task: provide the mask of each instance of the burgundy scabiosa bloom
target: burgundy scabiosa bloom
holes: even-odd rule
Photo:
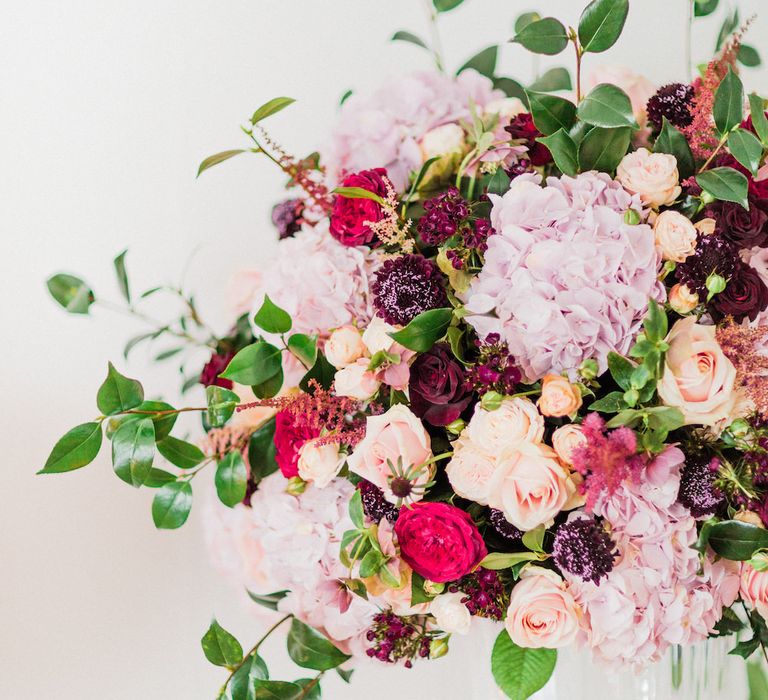
[[[701,453],[700,455],[687,455],[685,464],[681,473],[678,501],[689,509],[692,515],[696,518],[710,517],[716,513],[725,503],[724,495],[716,488],[715,483],[719,466],[719,459]]]
[[[550,151],[544,144],[539,143],[536,139],[543,135],[536,127],[531,114],[526,112],[516,115],[505,129],[510,135],[511,140],[520,141],[528,148],[528,155],[530,160],[530,164],[534,166],[541,166],[551,162],[552,158]]]
[[[591,581],[596,584],[612,570],[616,556],[616,546],[604,528],[593,519],[579,518],[567,522],[559,527],[555,536],[553,547],[553,557],[559,569],[586,581]]]
[[[226,368],[234,356],[234,351],[220,353],[218,352],[213,354],[202,370],[199,381],[204,387],[213,386],[217,386],[230,390],[233,386],[233,381],[219,376]]]
[[[425,213],[418,222],[417,228],[420,238],[428,245],[437,246],[455,235],[458,231],[460,226],[467,218],[469,214],[469,207],[457,188],[452,186],[446,191],[435,197],[424,202]]]
[[[351,246],[370,245],[376,242],[374,232],[367,223],[380,221],[385,215],[380,203],[372,199],[347,197],[335,194],[330,218],[330,234],[343,245]],[[347,176],[341,183],[343,187],[364,189],[373,193],[384,199],[388,196],[386,179],[387,173],[384,168],[375,168]]]
[[[447,343],[438,343],[427,352],[419,355],[410,368],[409,393],[412,411],[426,422],[436,426],[445,426],[455,421],[468,406],[472,397],[472,392],[468,389],[463,368],[453,356]]]
[[[357,487],[361,494],[361,499],[364,512],[367,517],[372,521],[378,523],[385,517],[390,523],[394,523],[397,519],[400,509],[393,504],[387,501],[382,490],[367,480],[362,480]]]
[[[293,236],[296,232],[300,230],[303,210],[303,202],[299,199],[288,199],[277,204],[272,208],[271,219],[278,232],[280,240]]]
[[[504,515],[503,511],[495,509],[490,509],[489,521],[495,532],[505,539],[511,541],[519,541],[524,533],[508,521]]]
[[[711,274],[716,274],[727,280],[732,277],[741,263],[738,248],[729,240],[715,233],[710,235],[698,235],[695,252],[686,258],[684,262],[678,265],[676,273],[679,282],[686,285],[689,290],[698,294],[700,299],[705,300],[708,294],[706,283]]]
[[[694,88],[689,84],[673,83],[661,87],[647,102],[646,109],[649,120],[657,130],[661,130],[664,116],[674,126],[682,129],[690,125],[693,119],[691,108],[694,95]]]
[[[448,301],[444,287],[444,280],[436,264],[420,255],[410,254],[385,261],[375,274],[371,289],[373,296],[373,303],[378,315],[391,325],[406,325],[415,317],[424,311],[448,306]]]

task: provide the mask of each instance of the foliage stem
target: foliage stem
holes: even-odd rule
[[[304,700],[309,694],[312,690],[320,681],[324,675],[325,671],[321,671],[318,675],[313,678],[304,688],[302,692],[298,697],[297,700]]]
[[[431,35],[431,47],[433,56],[437,69],[441,72],[445,72],[443,57],[442,43],[439,32],[438,23],[438,14],[432,4],[431,0],[423,0],[423,5],[426,11]]]
[[[699,172],[705,171],[712,162],[715,157],[726,143],[728,134],[725,134],[721,139],[717,146],[713,151],[705,162],[700,169]]]

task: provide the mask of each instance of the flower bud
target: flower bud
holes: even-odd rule
[[[680,315],[684,315],[692,311],[698,306],[699,302],[698,294],[690,292],[687,286],[682,284],[675,284],[669,292],[668,301],[672,309]]]
[[[434,639],[430,642],[430,646],[429,659],[436,659],[446,655],[449,650],[449,637],[446,637]]]
[[[486,411],[495,411],[501,406],[503,399],[502,395],[495,391],[489,391],[482,396],[481,405]]]
[[[711,273],[707,279],[705,285],[708,291],[707,301],[710,301],[715,295],[724,291],[727,283],[725,279],[720,275],[716,273]]]
[[[444,591],[445,587],[445,583],[436,582],[429,580],[425,580],[423,585],[423,589],[425,593],[429,596],[435,596],[440,595]]]
[[[636,210],[632,209],[628,209],[624,215],[624,223],[630,225],[638,225],[641,221],[641,216]]]
[[[579,374],[584,380],[589,381],[597,377],[599,373],[599,367],[597,361],[591,358],[590,358],[583,361],[578,370]]]
[[[305,491],[307,484],[304,480],[297,476],[289,479],[287,484],[286,491],[288,494],[296,496],[301,495]]]
[[[450,433],[454,435],[459,435],[465,429],[466,423],[463,419],[459,418],[452,422],[446,426],[446,430]]]

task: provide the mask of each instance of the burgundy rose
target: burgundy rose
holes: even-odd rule
[[[301,447],[309,440],[317,437],[320,433],[287,411],[283,410],[276,414],[274,441],[276,450],[275,459],[283,475],[287,478],[298,476],[298,458]]]
[[[453,357],[447,343],[435,344],[431,350],[419,356],[410,367],[409,391],[412,412],[430,424],[437,426],[445,426],[457,419],[471,401],[472,395],[466,385],[466,378],[462,367]]]
[[[716,230],[726,238],[737,244],[739,248],[764,247],[768,242],[768,213],[760,206],[760,202],[755,196],[749,195],[749,210],[737,203],[722,201],[716,202],[706,207],[705,216],[715,219],[717,223]]]
[[[710,308],[715,321],[727,316],[732,316],[736,322],[740,322],[747,318],[754,321],[758,314],[768,306],[768,290],[757,272],[747,264],[742,264],[737,268],[735,273],[728,281],[724,291],[714,296],[710,304]]]
[[[363,198],[353,198],[336,195],[333,202],[333,207],[330,217],[330,234],[344,245],[351,246],[367,245],[373,243],[375,239],[375,234],[365,222],[376,222],[382,219],[384,214],[381,205],[374,200]],[[385,180],[387,174],[385,168],[375,168],[347,176],[342,182],[342,187],[352,187],[364,189],[374,193],[383,198],[387,198],[387,190]]]
[[[552,157],[548,148],[535,140],[543,135],[534,124],[532,116],[528,113],[521,113],[512,119],[509,126],[504,128],[510,135],[512,140],[516,140],[523,141],[529,151],[528,155],[531,162],[534,166],[539,166],[544,165],[552,161]]]
[[[415,571],[426,579],[437,582],[447,582],[462,578],[478,565],[487,554],[486,546],[477,528],[468,513],[447,503],[419,502],[401,509],[395,528],[402,559]]]
[[[218,386],[227,389],[231,389],[234,383],[230,380],[219,376],[226,368],[234,356],[234,352],[230,351],[225,353],[214,353],[206,364],[201,372],[199,383],[206,387],[211,386]]]

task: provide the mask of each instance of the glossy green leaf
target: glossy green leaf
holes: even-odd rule
[[[547,683],[553,672],[557,658],[557,651],[553,649],[520,647],[513,642],[506,630],[502,630],[497,638],[493,648],[491,662],[493,676],[497,684],[510,700],[526,700]]]
[[[527,90],[526,94],[528,98],[531,114],[535,125],[542,134],[549,136],[561,129],[568,132],[575,122],[577,109],[573,103],[561,97],[544,93]]]
[[[695,173],[695,161],[686,137],[663,116],[662,128],[654,144],[653,151],[657,153],[666,153],[675,156],[681,181],[686,179]]]
[[[541,15],[537,12],[533,11],[523,13],[516,18],[514,25],[514,29],[515,33],[519,33],[525,27],[533,22],[541,19]]]
[[[274,442],[275,418],[273,417],[260,426],[250,437],[248,452],[248,461],[251,471],[251,478],[257,482],[277,470],[278,466],[275,459],[275,446]]]
[[[250,385],[258,385],[275,376],[282,369],[282,350],[264,341],[259,341],[245,347],[236,354],[224,371],[221,376],[239,384]]]
[[[643,325],[647,339],[654,343],[661,341],[667,336],[668,330],[668,319],[663,307],[654,300],[649,300],[648,310],[643,321]]]
[[[614,352],[609,352],[607,359],[610,372],[615,382],[624,390],[628,390],[631,385],[631,377],[636,365],[626,358],[619,354]]]
[[[713,109],[713,116],[717,130],[721,136],[729,132],[742,121],[743,115],[744,91],[743,85],[740,79],[729,66],[728,71],[718,87],[715,94]]]
[[[269,333],[280,334],[290,331],[292,324],[291,316],[284,310],[272,302],[268,295],[265,295],[263,303],[252,319],[259,328]]]
[[[261,680],[256,680],[254,688],[253,700],[306,700],[302,697],[303,689],[298,684],[283,681]]]
[[[710,15],[716,10],[719,4],[719,0],[695,0],[694,13],[696,17],[701,17]]]
[[[718,200],[734,202],[739,204],[746,209],[749,209],[748,194],[748,179],[740,172],[730,167],[719,167],[701,172],[696,176],[696,181],[706,193]]]
[[[77,426],[66,433],[54,446],[44,466],[37,474],[63,473],[84,467],[95,459],[100,449],[103,438],[101,424],[97,422],[90,422]]]
[[[525,92],[525,88],[517,81],[513,79],[505,77],[498,77],[493,80],[494,88],[501,90],[507,97],[516,97],[519,99],[528,107],[528,98]]]
[[[492,78],[495,72],[498,58],[498,46],[494,45],[484,49],[467,60],[457,71],[457,75],[468,69],[473,69],[482,75]]]
[[[383,206],[387,203],[381,196],[376,193],[361,187],[337,187],[331,193],[342,197],[353,199],[368,199],[374,201]]]
[[[401,30],[398,31],[392,36],[391,41],[401,41],[413,44],[425,49],[429,50],[428,44],[416,35],[407,31]]]
[[[583,11],[579,21],[578,32],[579,42],[585,52],[598,53],[605,51],[614,45],[620,36],[625,24],[629,9],[629,0],[593,0]]]
[[[593,412],[612,413],[616,413],[627,408],[626,403],[623,398],[623,392],[619,391],[615,391],[609,393],[600,399],[594,402],[590,405],[589,410]]]
[[[317,338],[302,333],[297,333],[290,336],[287,343],[289,349],[294,356],[298,358],[305,367],[310,368],[313,366],[317,358]]]
[[[62,273],[50,277],[47,281],[47,287],[54,300],[70,313],[77,314],[87,314],[95,299],[94,293],[83,280],[72,275]]]
[[[416,352],[426,352],[439,340],[444,336],[451,322],[453,310],[449,308],[440,308],[423,312],[414,318],[405,328],[389,334],[393,339],[405,347]]]
[[[296,101],[292,98],[286,97],[276,97],[264,104],[255,111],[251,118],[251,123],[254,125],[266,118],[282,110]]]
[[[304,690],[304,695],[300,700],[320,700],[322,696],[321,686],[316,679],[300,679],[294,682]]]
[[[630,143],[632,129],[628,127],[613,129],[605,129],[596,127],[589,131],[581,142],[578,149],[578,158],[581,171],[595,170],[612,174],[626,153]]]
[[[530,51],[540,54],[551,55],[557,54],[564,50],[568,43],[568,37],[567,30],[559,20],[551,17],[547,17],[527,24],[515,35],[512,41],[520,44]]]
[[[763,147],[761,143],[752,132],[741,128],[739,128],[730,133],[727,143],[728,149],[735,159],[755,176],[760,166],[763,153]]]
[[[191,510],[193,498],[192,485],[187,481],[175,481],[161,487],[155,495],[152,505],[152,515],[155,526],[160,529],[177,529],[185,523]]]
[[[247,488],[247,468],[240,452],[236,451],[227,453],[218,463],[214,481],[218,496],[221,502],[228,507],[233,507],[244,500]]]
[[[536,138],[536,140],[545,145],[549,150],[557,167],[565,175],[573,176],[577,174],[578,169],[577,146],[565,130],[561,129],[549,136]]]
[[[294,662],[301,667],[322,671],[329,670],[344,663],[351,657],[341,651],[323,636],[307,625],[294,618],[292,622],[287,641],[287,647],[289,655]]]
[[[750,559],[756,550],[768,547],[768,530],[748,523],[734,520],[718,522],[709,528],[709,534],[708,543],[715,553],[726,559],[738,561],[745,561]]]
[[[354,672],[354,669],[347,670],[340,668],[335,668],[337,673],[346,683],[350,683],[352,676]]]
[[[740,44],[737,58],[738,62],[747,67],[757,67],[761,65],[761,58],[757,49],[751,45],[745,44]]]
[[[325,356],[322,352],[318,352],[316,362],[300,381],[299,388],[303,391],[310,392],[310,381],[315,380],[323,389],[329,389],[333,383],[336,371],[335,367],[329,363]]]
[[[145,487],[152,488],[159,488],[167,484],[176,480],[176,476],[166,471],[159,469],[153,467],[150,471],[148,476],[144,484]]]
[[[137,488],[143,485],[149,476],[153,462],[155,450],[155,434],[154,425],[151,418],[147,417],[137,421],[129,421],[123,424],[115,433],[112,438],[112,454],[113,468],[118,477],[127,483]]]
[[[348,509],[350,518],[355,527],[359,530],[361,530],[365,527],[364,522],[364,510],[362,504],[361,491],[356,490],[349,502]]]
[[[217,153],[206,158],[200,163],[197,174],[198,178],[203,172],[212,167],[228,160],[239,154],[247,152],[246,149],[232,149]]]
[[[192,469],[199,464],[205,459],[205,455],[200,448],[193,444],[172,436],[168,436],[157,442],[157,448],[161,455],[170,462],[181,469],[186,470]]]
[[[749,96],[750,111],[753,128],[764,146],[768,147],[768,118],[765,113],[765,104],[763,98],[752,92]]]
[[[137,407],[144,401],[144,391],[140,382],[126,377],[116,370],[111,361],[108,365],[108,373],[97,394],[97,408],[106,416],[114,415]]]
[[[531,83],[529,87],[531,90],[539,92],[549,92],[572,89],[572,82],[570,73],[566,68],[560,67],[556,67],[548,70]]]
[[[250,591],[247,591],[249,597],[256,603],[270,610],[277,611],[279,602],[288,595],[290,591],[286,590],[282,590],[268,594],[256,594]]]
[[[636,127],[631,101],[625,92],[615,85],[608,83],[603,83],[598,85],[586,95],[579,105],[577,111],[578,118],[587,123],[604,128]]]
[[[270,679],[266,664],[258,654],[251,654],[233,676],[229,685],[232,700],[256,700],[256,689],[259,681]]]
[[[481,561],[480,566],[486,569],[495,570],[503,570],[514,566],[523,562],[540,561],[542,558],[536,552],[527,552],[504,553],[498,552],[489,554]]]
[[[241,644],[232,634],[227,631],[214,619],[201,640],[201,645],[204,653],[209,662],[217,666],[232,667],[240,663],[243,659],[243,650]]]
[[[178,417],[172,406],[166,402],[146,400],[131,410],[142,413],[134,413],[115,416],[109,421],[107,434],[110,438],[121,427],[127,423],[140,421],[145,418],[150,418],[154,424],[155,436],[156,441],[162,440],[169,435]]]
[[[446,12],[456,8],[457,7],[462,4],[463,0],[433,0],[434,8],[439,12]]]
[[[113,262],[120,291],[125,300],[130,303],[131,298],[130,289],[125,262],[125,257],[127,253],[127,250],[123,250],[114,260]]]

